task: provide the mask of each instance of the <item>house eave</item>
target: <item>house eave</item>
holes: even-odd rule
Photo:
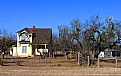
[[[20,44],[26,44],[30,43],[30,41],[19,41]]]

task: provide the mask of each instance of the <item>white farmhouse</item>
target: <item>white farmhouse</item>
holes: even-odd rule
[[[35,28],[35,26],[31,27],[33,28],[25,28],[17,32],[17,44],[16,48],[14,45],[13,50],[13,56],[26,57],[31,56],[31,57],[35,55],[40,55],[40,51],[42,53],[44,51],[48,52],[48,45],[52,44],[51,43],[52,33],[52,29],[48,28]]]

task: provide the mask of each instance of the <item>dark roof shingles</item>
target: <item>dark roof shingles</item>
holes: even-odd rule
[[[34,30],[31,29],[33,28],[25,28],[21,30],[16,33],[19,33],[25,30],[29,33],[32,33],[33,36],[31,37],[33,37],[32,39],[32,41],[33,39],[32,44],[46,44],[51,43],[52,35],[52,29],[50,28],[37,28]]]
[[[44,44],[47,43],[45,44],[51,43],[52,33],[52,29],[47,28],[43,29],[41,28],[37,28],[33,31],[33,35],[34,33],[35,35],[33,38],[33,44]]]

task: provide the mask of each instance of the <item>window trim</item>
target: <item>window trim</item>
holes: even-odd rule
[[[27,53],[27,46],[22,46],[22,53]]]

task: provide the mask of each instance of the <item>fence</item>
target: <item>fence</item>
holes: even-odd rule
[[[103,61],[114,60],[115,62],[115,68],[119,67],[118,66],[118,60],[119,60],[121,59],[116,57],[114,58],[107,58],[99,59],[99,56],[97,59],[93,58],[89,58],[89,55],[88,58],[87,63],[88,61],[87,66],[88,67],[89,67],[91,63],[89,62],[93,60],[93,61],[97,61],[97,65],[98,69],[100,66],[100,62]]]

